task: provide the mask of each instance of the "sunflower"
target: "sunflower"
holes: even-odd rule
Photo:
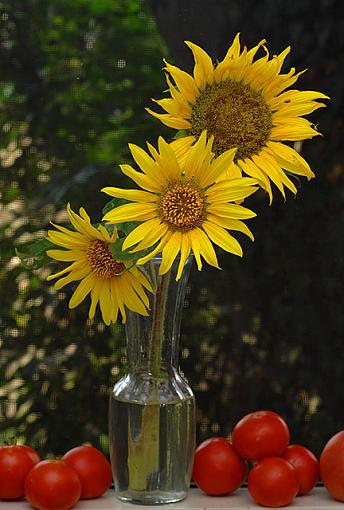
[[[180,164],[171,146],[160,136],[158,143],[158,151],[148,143],[151,156],[138,146],[131,144],[129,146],[133,157],[142,172],[135,171],[130,165],[121,165],[122,172],[133,180],[143,190],[106,187],[101,190],[109,195],[131,201],[106,213],[103,220],[114,224],[136,220],[142,223],[129,233],[123,244],[123,250],[134,247],[133,252],[153,248],[150,252],[138,260],[138,264],[143,264],[158,253],[162,252],[162,261],[160,267],[160,274],[166,274],[180,251],[180,258],[176,280],[180,278],[186,258],[193,252],[199,271],[202,267],[201,255],[209,265],[219,268],[215,251],[212,242],[226,251],[242,257],[242,249],[238,242],[227,230],[239,231],[247,235],[253,240],[253,234],[241,220],[257,216],[254,212],[233,202],[242,200],[255,192],[257,188],[252,186],[258,182],[251,178],[226,179],[226,169],[232,164],[235,153],[235,148],[225,152],[216,159],[212,151],[213,137],[208,140],[204,131],[196,142],[191,148],[184,164]],[[220,175],[224,175],[224,180],[219,180]]]
[[[323,93],[311,91],[285,90],[293,85],[304,71],[295,74],[295,69],[291,68],[287,74],[281,74],[281,69],[290,47],[270,59],[263,39],[251,51],[240,47],[239,34],[237,34],[224,59],[215,66],[207,53],[200,47],[190,42],[185,42],[192,52],[195,60],[193,76],[165,61],[166,78],[171,97],[154,101],[168,113],[157,113],[148,108],[148,112],[168,126],[180,130],[178,137],[173,143],[173,147],[179,157],[183,159],[190,148],[204,130],[214,137],[213,149],[217,156],[232,148],[237,148],[234,163],[230,169],[230,173],[234,178],[244,173],[258,180],[261,187],[268,192],[271,204],[272,197],[271,180],[277,187],[285,198],[284,186],[296,194],[297,188],[287,175],[293,174],[303,176],[310,180],[314,175],[307,162],[291,147],[281,142],[293,142],[308,139],[320,134],[314,126],[304,116],[326,105],[315,100],[329,98]],[[260,47],[266,52],[260,59],[254,60]]]
[[[90,292],[91,296],[91,304],[89,310],[89,319],[94,317],[96,308],[99,301],[103,321],[108,325],[112,322],[116,322],[119,309],[122,316],[122,322],[126,322],[126,307],[147,317],[149,302],[144,290],[152,291],[151,285],[139,269],[114,259],[108,246],[117,239],[117,232],[115,228],[111,237],[104,226],[100,225],[96,228],[91,224],[90,219],[84,208],[80,208],[79,215],[72,211],[68,203],[67,212],[75,231],[53,224],[59,231],[49,230],[47,238],[50,242],[65,249],[53,249],[47,250],[47,255],[55,260],[72,263],[61,271],[48,277],[48,281],[69,273],[58,280],[55,284],[55,288],[59,289],[71,282],[81,280],[69,301],[69,307],[74,308],[80,304]]]

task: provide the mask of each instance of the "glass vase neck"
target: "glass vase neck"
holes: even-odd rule
[[[176,278],[179,262],[179,257],[175,260],[170,270],[165,275],[159,275],[159,270],[161,263],[161,257],[154,257],[145,267],[145,271],[151,282],[154,292],[150,297],[150,303],[149,316],[145,317],[132,312],[128,313],[126,328],[128,367],[128,372],[145,372],[151,376],[159,378],[167,371],[178,368],[180,329],[183,305],[189,273],[192,263],[192,257],[189,257],[185,263],[181,278],[176,282]]]

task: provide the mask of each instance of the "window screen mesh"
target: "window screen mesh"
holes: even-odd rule
[[[286,202],[276,194],[271,207],[264,193],[256,193],[247,203],[258,215],[250,224],[257,240],[253,243],[240,238],[244,251],[243,260],[219,251],[220,271],[205,266],[202,272],[192,269],[184,309],[181,334],[180,366],[195,392],[197,404],[197,442],[211,435],[228,435],[236,421],[250,411],[269,408],[280,413],[290,425],[292,441],[302,443],[318,454],[326,441],[343,423],[343,233],[343,149],[342,144],[343,52],[337,51],[343,33],[336,16],[340,1],[259,2],[194,0],[187,2],[169,0],[148,2],[111,0],[14,0],[0,2],[0,167],[0,443],[16,440],[33,445],[43,455],[62,455],[68,448],[86,442],[107,451],[107,429],[108,397],[113,385],[125,372],[125,342],[123,325],[104,327],[99,314],[93,322],[87,320],[88,302],[71,311],[67,308],[73,287],[55,291],[45,277],[57,268],[53,263],[38,270],[22,264],[14,248],[27,241],[44,235],[51,222],[66,222],[65,207],[69,201],[75,211],[83,204],[96,222],[107,199],[99,190],[105,185],[128,186],[117,165],[130,161],[128,141],[143,146],[147,140],[155,144],[159,134],[171,139],[173,133],[145,112],[151,97],[159,98],[166,87],[162,70],[164,57],[191,70],[191,58],[182,40],[188,39],[204,47],[215,58],[222,58],[236,31],[250,48],[265,36],[273,55],[292,43],[292,53],[286,65],[309,70],[300,81],[300,89],[322,91],[331,97],[330,107],[311,116],[325,137],[298,146],[317,175],[315,180],[295,182],[299,189],[296,199],[289,195]]]

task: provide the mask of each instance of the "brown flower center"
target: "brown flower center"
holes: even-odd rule
[[[162,195],[159,205],[159,215],[162,221],[169,224],[173,228],[177,230],[187,231],[197,227],[201,226],[205,218],[206,206],[204,196],[200,189],[190,182],[182,182],[178,181],[170,184]]]
[[[236,159],[238,160],[246,158],[258,153],[269,139],[272,127],[272,113],[261,94],[255,91],[248,85],[228,79],[219,83],[207,86],[197,99],[192,108],[192,113],[190,121],[192,126],[190,133],[198,137],[205,128],[209,136],[214,134],[214,142],[213,149],[217,156],[229,149],[237,147]]]
[[[106,242],[105,242],[98,239],[91,241],[87,250],[87,258],[92,270],[98,278],[110,279],[115,276],[121,274],[125,269],[125,265],[121,262],[117,262],[113,257]]]

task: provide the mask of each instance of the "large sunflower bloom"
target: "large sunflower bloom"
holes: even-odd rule
[[[71,282],[81,280],[69,301],[69,307],[74,308],[80,304],[90,292],[91,296],[91,304],[89,310],[89,318],[93,320],[98,302],[99,304],[104,322],[108,325],[112,322],[116,322],[119,309],[122,316],[122,322],[126,321],[126,307],[133,311],[147,316],[149,303],[144,288],[152,291],[150,284],[140,270],[136,267],[128,267],[128,264],[114,260],[108,245],[117,239],[117,233],[116,228],[111,236],[104,226],[100,225],[96,228],[91,224],[90,219],[84,208],[80,208],[78,216],[68,205],[67,211],[74,231],[58,225],[54,225],[59,231],[49,230],[46,238],[56,245],[65,249],[49,249],[46,254],[55,260],[72,263],[61,271],[48,277],[49,280],[68,274],[59,279],[55,284],[55,288],[59,289]]]
[[[135,220],[143,222],[129,234],[123,244],[123,249],[128,249],[136,245],[133,251],[153,248],[148,254],[137,261],[142,265],[156,254],[162,252],[160,274],[166,274],[180,251],[180,258],[177,279],[181,276],[184,264],[189,254],[193,251],[199,271],[202,267],[201,255],[208,264],[218,268],[217,258],[212,242],[229,252],[242,257],[242,249],[238,242],[227,230],[241,231],[253,239],[252,233],[241,220],[255,217],[255,213],[244,207],[231,202],[242,200],[256,191],[256,180],[249,178],[227,179],[214,183],[233,162],[235,149],[225,152],[216,159],[212,150],[213,138],[207,141],[205,131],[190,150],[184,165],[179,162],[171,146],[160,136],[159,141],[159,152],[148,143],[152,158],[140,146],[129,145],[133,157],[142,172],[135,171],[130,165],[120,165],[123,172],[144,190],[107,187],[101,190],[112,196],[127,199],[132,202],[113,209],[102,218],[113,224]]]
[[[303,117],[317,109],[326,105],[315,100],[328,98],[325,94],[311,91],[285,90],[293,85],[304,71],[295,74],[295,69],[291,68],[287,74],[280,74],[283,63],[290,50],[290,46],[269,60],[269,54],[264,40],[250,50],[240,47],[239,34],[237,34],[224,59],[215,66],[207,53],[195,44],[185,41],[193,54],[195,62],[192,76],[165,61],[166,78],[171,97],[154,101],[168,113],[157,113],[148,108],[148,112],[168,126],[182,131],[182,136],[173,142],[173,147],[182,159],[203,130],[214,136],[214,150],[217,156],[232,148],[238,148],[230,173],[234,178],[244,173],[257,179],[259,183],[269,194],[271,203],[272,197],[271,180],[277,187],[285,198],[284,186],[296,194],[297,189],[287,174],[296,174],[311,179],[314,175],[307,162],[292,148],[282,142],[300,141],[319,135],[316,127]],[[265,51],[265,55],[257,60],[253,60],[261,47]]]

